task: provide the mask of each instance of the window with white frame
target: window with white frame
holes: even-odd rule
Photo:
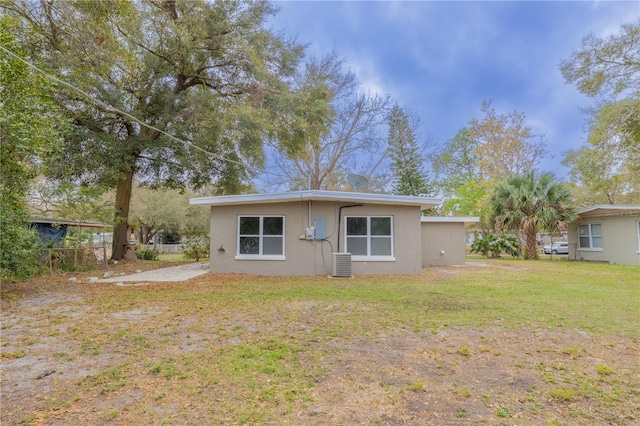
[[[355,257],[386,257],[388,258],[393,256],[393,229],[391,216],[348,216],[346,219],[346,251]]]
[[[594,249],[602,249],[602,237],[601,224],[586,224],[584,225],[579,225],[579,248]]]
[[[636,222],[637,228],[638,246],[638,252],[640,252],[640,221],[638,221]]]
[[[238,216],[238,257],[257,258],[280,258],[284,256],[284,216]]]

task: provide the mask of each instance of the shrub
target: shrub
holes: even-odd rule
[[[182,236],[181,235],[179,231],[174,229],[165,229],[167,230],[163,230],[160,234],[161,240],[163,244],[179,244],[181,241]]]
[[[517,258],[520,253],[520,248],[516,238],[505,236],[498,236],[491,234],[485,238],[476,240],[472,243],[471,250],[472,253],[479,253],[486,257],[494,258],[498,258],[503,252]]]
[[[22,212],[18,211],[11,211],[11,206],[4,207],[4,204],[0,210],[0,222],[1,226],[0,235],[0,277],[4,282],[4,279],[26,278],[36,275],[42,271],[43,267],[43,263],[40,256],[41,252],[39,249],[40,243],[38,236],[35,230],[27,228],[25,224],[28,220],[28,216]]]
[[[158,260],[159,256],[159,252],[157,249],[148,247],[144,247],[137,249],[135,253],[137,258],[143,260]]]
[[[209,256],[210,250],[209,239],[208,235],[197,234],[188,236],[183,244],[183,250],[184,256],[188,259],[193,259],[197,262],[202,258]]]

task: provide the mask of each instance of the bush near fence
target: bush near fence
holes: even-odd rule
[[[106,267],[106,248],[102,247],[82,247],[76,248],[58,247],[42,249],[42,256],[44,263],[51,273],[55,270],[73,271],[78,270],[87,270],[94,269],[98,267]]]

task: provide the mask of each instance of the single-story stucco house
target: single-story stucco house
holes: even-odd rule
[[[353,192],[311,190],[279,193],[252,194],[195,198],[190,200],[190,204],[210,208],[211,271],[221,273],[244,273],[264,275],[317,275],[350,276],[354,274],[420,274],[423,266],[433,264],[464,264],[464,222],[471,219],[438,218],[444,225],[440,228],[433,227],[437,222],[421,217],[421,211],[438,206],[442,200],[434,198]]]
[[[576,212],[579,218],[577,225],[569,228],[568,232],[569,252],[569,259],[593,261],[602,261],[621,264],[640,265],[640,205],[596,205]]]

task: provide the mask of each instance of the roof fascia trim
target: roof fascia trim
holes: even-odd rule
[[[481,219],[478,217],[472,217],[468,216],[462,217],[450,217],[428,216],[424,216],[420,218],[422,223],[478,223]]]
[[[271,203],[297,201],[316,201],[361,202],[372,204],[383,204],[410,205],[419,206],[426,209],[440,204],[442,200],[438,198],[390,195],[386,194],[357,193],[353,192],[326,191],[304,191],[276,193],[247,194],[197,198],[190,199],[190,204],[195,205],[207,206],[230,205]]]

